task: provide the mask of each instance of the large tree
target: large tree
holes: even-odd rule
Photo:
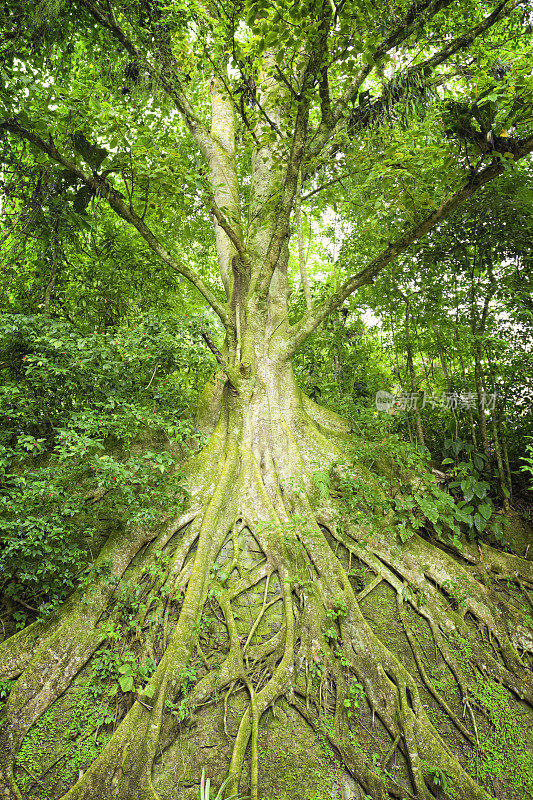
[[[227,792],[264,796],[262,781],[273,781],[260,766],[276,723],[276,702],[286,697],[286,723],[297,739],[314,728],[337,756],[341,778],[363,797],[488,799],[487,780],[468,757],[492,731],[490,703],[482,706],[479,678],[533,705],[533,680],[525,654],[533,649],[524,614],[490,587],[490,576],[522,586],[533,586],[531,562],[484,546],[465,545],[461,559],[419,535],[409,499],[417,468],[395,488],[391,464],[356,460],[348,423],[303,395],[295,381],[290,362],[296,350],[330,314],[484,185],[532,151],[527,2],[438,0],[355,2],[119,2],[112,0],[5,4],[3,12],[4,147],[20,160],[28,149],[58,193],[73,194],[76,214],[105,202],[175,272],[195,287],[222,324],[223,342],[216,346],[214,329],[203,334],[220,367],[202,396],[201,423],[210,434],[204,449],[185,465],[186,509],[160,527],[135,526],[112,534],[97,559],[92,584],[79,589],[59,610],[7,639],[1,647],[1,675],[15,682],[3,712],[1,763],[4,796],[21,799],[13,764],[29,730],[66,691],[108,637],[117,637],[117,581],[139,582],[153,596],[165,592],[167,634],[140,634],[143,652],[155,654],[156,669],[87,771],[68,790],[64,798],[191,798],[199,781],[199,762],[190,745],[196,741],[211,772],[230,775]],[[290,239],[308,205],[322,198],[350,205],[357,249],[353,271],[313,302],[303,257],[300,265],[307,306],[299,317],[291,311]],[[215,241],[218,276],[179,233],[187,215],[205,221],[191,230]],[[423,660],[433,648],[440,654],[433,662],[454,686],[451,700]],[[372,624],[362,611],[365,599],[387,586],[394,603],[380,599]],[[281,796],[310,795],[316,787],[292,781]],[[218,649],[202,623],[209,605],[219,637]],[[350,574],[352,560],[371,579],[363,589]],[[403,652],[393,648],[386,631],[396,625]],[[157,572],[161,550],[170,554],[162,577]],[[487,632],[493,650],[483,649],[477,629]],[[194,719],[205,738],[190,739]],[[356,513],[340,515],[341,497]],[[382,505],[384,486],[396,503]],[[379,512],[361,514],[372,499]],[[122,690],[131,689],[125,667]]]

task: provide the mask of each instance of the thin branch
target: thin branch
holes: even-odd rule
[[[350,176],[353,175],[353,169],[344,172],[340,175],[328,181],[314,189],[303,195],[301,199],[303,203],[315,195]],[[367,172],[370,172],[370,168],[368,168]]]
[[[287,135],[282,132],[277,124],[270,117],[264,108],[260,100],[258,95],[255,96],[254,101],[261,115],[274,132],[278,135],[281,140],[287,139]],[[256,139],[255,135],[253,139]]]
[[[158,69],[144,56],[140,52],[129,38],[125,35],[109,5],[110,11],[109,18],[90,0],[81,0],[82,4],[100,25],[109,30],[131,56],[146,69],[149,73],[162,87],[173,101],[177,109],[183,117],[184,121],[204,156],[208,156],[209,147],[213,145],[213,140],[207,128],[195,114],[176,77],[178,73],[177,65],[172,58],[172,69],[174,81],[169,80],[162,70]],[[164,55],[168,59],[168,52]]]
[[[343,118],[347,107],[355,98],[364,82],[374,68],[375,64],[393,48],[406,39],[420,23],[420,14],[427,9],[426,23],[437,13],[455,0],[437,0],[420,4],[415,1],[397,28],[375,51],[373,63],[360,68],[352,82],[340,98],[333,103],[331,113],[328,120],[322,119],[308,149],[306,160],[310,161],[318,156],[329,141],[333,132]],[[443,49],[424,61],[407,69],[403,74],[410,76],[420,71],[427,77],[438,66],[455,54],[469,46],[472,42],[520,4],[522,0],[502,0],[491,14],[467,32],[447,43]],[[305,173],[306,179],[312,171]]]
[[[66,157],[57,149],[51,138],[47,142],[33,132],[23,127],[15,120],[8,120],[0,123],[0,130],[6,130],[22,139],[27,140],[48,156],[51,160],[62,165],[71,172],[97,195],[104,198],[119,217],[134,226],[153,251],[173,270],[184,277],[197,288],[225,325],[229,322],[228,307],[219,301],[213,293],[204,283],[202,279],[181,262],[176,261],[173,257],[159,241],[143,220],[123,200],[123,196],[105,179],[98,175],[85,173],[77,164]]]
[[[301,95],[294,88],[290,82],[279,67],[277,63],[274,65],[276,71],[282,82],[289,90],[292,96],[297,100],[301,100]]]
[[[208,332],[202,330],[201,335],[208,347],[215,356],[218,363],[225,369],[227,364],[219,350],[213,342]]]
[[[238,374],[226,361],[219,350],[214,343],[207,331],[202,331],[201,335],[208,347],[214,355],[219,364],[228,377],[231,387],[237,392],[239,388],[240,382]]]
[[[241,93],[241,104],[237,103],[234,94],[224,73],[218,66],[216,62],[211,56],[207,47],[203,47],[203,52],[204,56],[209,62],[213,68],[213,72],[222,83],[228,96],[231,100],[233,106],[235,110],[239,114],[257,146],[259,143],[257,138],[251,127],[247,116],[244,110],[244,101]],[[233,48],[233,57],[239,67],[241,74],[241,78],[245,83],[245,80],[242,62],[236,56],[234,46]]]
[[[438,208],[396,241],[388,244],[387,248],[369,263],[362,271],[347,279],[337,291],[326,301],[309,311],[290,329],[286,355],[290,356],[330,313],[336,309],[354,292],[362,286],[371,283],[375,277],[413,243],[421,238],[473,195],[479,188],[502,174],[505,168],[501,160],[494,160],[490,165],[471,177],[466,184],[442,202]],[[533,136],[516,143],[513,155],[515,162],[533,151]]]
[[[159,365],[159,364],[156,363],[151,377],[149,382],[145,388],[146,391],[150,386],[152,383],[155,376],[155,374]]]
[[[90,0],[81,0],[81,2],[97,22],[104,27],[110,30],[131,56],[135,60],[140,62],[144,60],[132,42],[126,36],[118,24],[114,13],[110,3],[107,3],[109,15],[107,18],[102,11]]]
[[[219,208],[214,200],[211,203],[210,208],[219,225],[225,232],[235,247],[243,263],[247,263],[249,259],[241,239],[231,226],[225,216]]]

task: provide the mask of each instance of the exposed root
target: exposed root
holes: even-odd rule
[[[117,533],[111,534],[94,565],[98,568],[102,564],[109,565],[111,581],[90,586],[83,597],[79,591],[63,609],[55,628],[49,623],[44,630],[48,632],[37,644],[23,677],[19,679],[10,695],[4,711],[6,722],[3,733],[9,745],[2,758],[1,770],[7,783],[16,797],[18,796],[13,777],[13,764],[23,739],[30,727],[63,692],[106,637],[105,630],[96,625],[106,605],[115,591],[115,582],[121,578],[132,559],[153,535],[143,530],[131,531],[127,538]],[[5,643],[6,648],[11,639]]]
[[[305,720],[316,732],[326,736],[335,753],[341,762],[355,779],[362,785],[365,792],[371,794],[373,800],[388,800],[390,785],[369,768],[361,751],[354,748],[350,740],[347,730],[336,731],[331,728],[320,728],[316,715],[310,713],[306,705],[295,696],[291,702]]]
[[[187,483],[191,497],[187,511],[163,531],[118,536],[106,545],[97,563],[111,559],[113,575],[137,588],[137,618],[127,645],[154,658],[155,670],[129,708],[97,758],[64,795],[64,800],[168,800],[154,788],[154,765],[170,757],[172,746],[206,710],[219,715],[222,747],[230,745],[228,794],[249,791],[252,800],[261,798],[260,739],[266,711],[284,699],[329,745],[342,767],[373,800],[409,797],[424,800],[437,796],[431,769],[441,770],[457,800],[489,800],[489,793],[467,770],[454,751],[458,743],[472,753],[478,748],[478,723],[487,723],[476,701],[476,678],[481,674],[496,681],[533,705],[533,680],[510,632],[504,602],[480,582],[479,563],[460,562],[416,535],[401,547],[386,526],[369,532],[337,523],[335,508],[319,496],[311,478],[319,462],[321,469],[342,454],[343,427],[300,397],[294,411],[266,397],[251,421],[241,408],[230,414],[231,397],[206,450],[189,465]],[[5,709],[7,733],[2,765],[8,797],[21,799],[14,771],[15,755],[30,727],[69,685],[121,618],[120,594],[113,584],[96,584],[88,606],[75,595],[55,618],[32,626],[4,644],[4,676],[18,678]],[[382,633],[376,633],[362,612],[386,591],[391,591],[395,609],[386,608],[391,626],[401,620],[397,652]],[[483,564],[490,574],[530,586],[531,572],[520,560],[507,560],[484,548]],[[460,735],[440,732],[424,704],[429,694]],[[371,575],[366,585],[353,586],[347,571],[355,558]],[[452,700],[431,676],[437,661],[454,684]],[[494,638],[495,655],[488,654],[472,621]],[[458,636],[469,642],[467,656],[458,658],[453,645]],[[237,723],[226,724],[233,708],[249,698]],[[417,638],[416,625],[427,626],[427,647]],[[401,775],[388,768],[393,758],[400,761]],[[245,785],[245,763],[249,751],[250,785]],[[461,703],[475,733],[460,719]],[[378,755],[379,766],[369,758],[369,746]],[[326,435],[327,422],[336,429],[333,439]],[[213,645],[212,625],[221,641]],[[359,746],[357,736],[363,731],[365,747]]]
[[[524,664],[512,642],[502,612],[492,601],[486,587],[478,582],[462,565],[455,562],[449,555],[429,546],[423,539],[415,536],[400,549],[382,533],[365,538],[364,544],[337,530],[332,523],[332,531],[345,547],[380,575],[385,576],[387,581],[399,595],[404,593],[404,584],[409,586],[409,594],[406,598],[420,614],[444,631],[465,631],[464,616],[468,611],[491,631],[498,643],[504,662],[504,666],[478,648],[479,669],[491,675],[533,706],[533,677]],[[461,614],[449,606],[448,593],[443,587],[453,587],[458,593],[458,601],[461,607]],[[425,564],[427,568],[422,573],[419,564]],[[360,532],[352,529],[354,536],[361,536]]]
[[[411,716],[411,705],[408,701],[407,696],[407,687],[401,685],[398,689],[399,709],[399,717],[401,721],[403,731],[403,735],[415,789],[415,796],[421,800],[429,800],[429,793],[424,778],[422,767],[420,761],[420,757]]]
[[[472,736],[452,710],[440,693],[436,689],[428,677],[424,667],[419,648],[416,643],[414,638],[410,631],[403,609],[403,600],[401,596],[397,595],[398,612],[401,619],[404,632],[408,640],[415,659],[418,670],[425,686],[448,716],[456,727],[469,742],[474,746],[474,740]]]
[[[269,681],[258,693],[250,692],[250,705],[242,718],[234,745],[229,772],[230,778],[229,787],[231,793],[238,794],[239,786],[239,780],[242,769],[246,749],[254,724],[258,727],[259,720],[268,707],[279,697],[285,693],[294,670],[294,623],[290,588],[285,582],[283,591],[284,599],[285,641],[284,655]],[[252,756],[255,752],[255,763],[251,763],[251,773],[257,775],[257,744],[254,749],[252,742]],[[256,798],[257,796],[257,782],[256,784]],[[257,737],[257,728],[255,735]]]

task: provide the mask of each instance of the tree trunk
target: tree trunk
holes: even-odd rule
[[[502,452],[506,478],[506,481],[510,496],[510,500],[512,497],[512,478],[510,468],[507,444],[507,436],[503,419],[502,406],[496,403],[496,419],[498,428],[500,435],[500,439],[502,447]]]
[[[491,358],[489,349],[487,347],[487,355],[491,377],[492,384],[492,388],[495,398],[493,413],[492,418],[494,441],[503,500],[504,509],[508,510],[510,506],[510,500],[512,496],[512,481],[509,464],[507,449],[503,427],[501,410],[502,408],[502,401],[499,395],[495,381],[494,367]]]
[[[492,462],[492,454],[489,441],[486,419],[484,397],[485,393],[483,372],[481,358],[481,347],[478,341],[475,341],[473,346],[474,366],[474,375],[476,391],[478,416],[480,427],[483,446],[483,450],[489,464]]]
[[[409,377],[411,393],[415,399],[413,408],[413,412],[415,420],[417,439],[418,444],[424,446],[425,442],[424,433],[419,409],[418,408],[418,397],[419,388],[414,366],[409,320],[410,310],[409,302],[408,298],[404,298],[406,304],[405,321],[405,339],[407,366]]]
[[[444,350],[440,349],[440,360],[448,392],[450,396],[453,392],[453,386],[447,367]],[[450,409],[455,423],[455,440],[457,440],[459,427],[458,418],[454,408],[451,405]],[[470,413],[471,429],[475,446],[475,433],[471,411],[469,408]]]
[[[419,482],[403,463],[368,459],[367,443],[350,437],[348,424],[301,393],[292,374],[291,357],[299,345],[348,298],[504,168],[492,162],[445,199],[291,325],[288,320],[290,223],[300,174],[312,181],[345,127],[344,108],[354,103],[373,67],[365,62],[341,100],[330,103],[327,75],[331,43],[336,42],[339,5],[325,3],[319,19],[292,58],[288,80],[279,69],[278,53],[264,48],[253,61],[256,113],[250,148],[240,151],[251,170],[240,188],[235,150],[234,103],[222,80],[227,41],[213,49],[210,125],[201,121],[206,94],[202,85],[197,109],[192,109],[182,86],[183,64],[174,62],[172,35],[162,23],[146,38],[149,56],[140,61],[157,86],[166,90],[208,166],[219,271],[227,303],[184,261],[177,261],[111,183],[81,167],[57,148],[54,137],[41,137],[15,120],[2,120],[2,131],[21,137],[78,178],[139,233],[162,262],[192,283],[222,321],[227,339],[220,352],[204,332],[221,368],[198,415],[203,428],[212,432],[204,449],[183,467],[187,506],[162,519],[160,527],[114,531],[97,559],[91,585],[78,589],[59,611],[8,638],[0,647],[0,679],[13,681],[0,718],[0,790],[9,800],[35,794],[72,800],[197,800],[203,768],[218,786],[228,773],[227,797],[239,792],[261,800],[329,799],[357,794],[380,800],[391,798],[490,800],[493,775],[505,786],[510,800],[533,796],[531,758],[523,743],[531,724],[533,643],[526,614],[514,603],[518,585],[533,589],[533,563],[482,545],[465,544],[460,560],[431,540],[431,525],[400,539],[401,510],[382,512],[386,486],[397,507]],[[402,13],[396,32],[364,58],[376,61],[418,30],[418,20],[448,5],[439,0]],[[129,22],[120,28],[109,5],[84,2],[87,12],[137,60],[135,45],[127,40]],[[321,104],[319,125],[309,138],[309,116],[318,81]],[[516,149],[517,159],[530,151],[533,145],[526,139]],[[241,217],[242,197],[247,197],[246,226]],[[413,391],[417,384],[411,358],[410,371]],[[508,594],[493,589],[500,580]]]
[[[360,788],[370,798],[441,797],[442,780],[458,800],[489,800],[490,792],[480,765],[485,763],[484,738],[493,731],[492,697],[514,709],[516,697],[533,704],[532,674],[516,651],[533,649],[521,616],[482,584],[474,555],[460,561],[416,535],[400,546],[390,517],[360,522],[342,514],[334,480],[350,482],[352,503],[363,508],[367,491],[378,491],[380,477],[363,467],[342,467],[351,447],[347,424],[304,396],[295,383],[289,358],[268,314],[249,311],[239,346],[246,357],[234,383],[225,380],[216,426],[205,448],[186,466],[187,508],[160,530],[114,534],[100,555],[100,563],[110,563],[119,586],[99,578],[85,596],[78,590],[59,613],[16,634],[2,644],[2,677],[15,680],[5,708],[1,756],[4,797],[21,799],[21,790],[74,800],[117,798],[121,800],[197,798],[202,767],[219,785],[229,772],[228,793],[248,793],[254,798],[330,797]],[[120,700],[110,699],[111,721],[96,731],[90,707],[75,718],[57,753],[41,736],[44,729],[60,725],[80,695],[99,682],[92,669],[103,649],[131,649],[140,665],[153,653],[156,671],[133,692],[119,690]],[[482,545],[484,571],[533,586],[533,565]],[[119,588],[139,586],[138,627],[125,627]],[[75,741],[78,748],[75,775],[61,759]],[[493,639],[493,652],[485,647],[465,614]],[[158,622],[144,624],[160,603]],[[165,572],[154,571],[163,551]]]

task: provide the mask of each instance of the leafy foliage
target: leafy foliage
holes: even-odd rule
[[[520,470],[533,477],[533,444],[528,444],[526,448],[527,455],[522,458],[524,463]],[[530,487],[533,488],[533,482]]]
[[[76,586],[105,531],[105,517],[113,518],[116,524],[146,525],[160,518],[160,510],[172,495],[179,507],[181,496],[173,449],[192,435],[191,417],[196,396],[210,369],[210,358],[195,343],[191,327],[171,325],[151,314],[131,328],[109,333],[82,335],[69,323],[37,316],[3,315],[0,328],[0,355],[4,376],[0,421],[0,520],[2,584],[4,595],[24,604],[14,613],[22,626],[25,622],[27,605],[42,614],[54,607]]]
[[[458,550],[462,551],[461,534],[465,530],[469,538],[478,537],[485,531],[490,520],[490,531],[500,543],[504,540],[501,523],[493,519],[494,507],[488,495],[489,483],[478,479],[479,475],[470,462],[462,462],[455,468],[458,478],[449,484],[452,493],[440,487],[429,468],[427,455],[395,434],[389,434],[381,420],[375,419],[373,435],[368,428],[365,438],[357,441],[353,451],[353,458],[334,470],[332,488],[341,495],[345,512],[365,530],[371,531],[374,526],[382,527],[384,523],[397,535],[402,543],[408,541],[415,532],[428,527],[435,534],[451,544]]]

